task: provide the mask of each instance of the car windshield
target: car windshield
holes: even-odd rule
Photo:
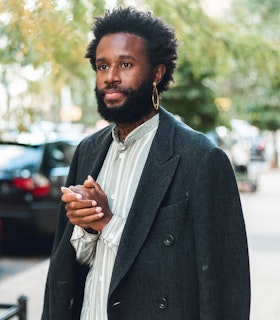
[[[31,167],[37,166],[42,155],[42,149],[38,146],[32,146],[13,144],[0,144],[0,170],[5,171],[12,171],[16,169]]]

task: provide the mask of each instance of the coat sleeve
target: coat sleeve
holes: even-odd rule
[[[232,167],[227,157],[221,149],[213,148],[206,152],[200,162],[193,197],[194,226],[196,250],[197,269],[199,288],[200,320],[249,320],[250,298],[250,285],[249,264],[247,242],[245,227],[238,189]]]
[[[56,229],[52,250],[50,259],[51,261],[59,245],[61,239],[65,231],[68,221],[63,203],[61,203],[60,208],[58,213]],[[52,318],[50,308],[51,302],[50,293],[51,295],[50,282],[50,274],[51,272],[49,267],[45,288],[43,307],[41,319],[44,320],[48,320]],[[75,184],[76,176],[75,174],[76,170],[77,161],[78,155],[78,151],[79,147],[77,147],[71,165],[66,184],[68,186],[71,184]],[[69,241],[70,244],[70,238]]]
[[[65,206],[65,204],[61,202],[57,220],[55,235],[52,250],[52,255],[53,255],[64,233],[67,224],[69,220],[68,219],[66,215]],[[67,178],[66,185],[67,186],[76,184],[76,170],[78,161],[78,157],[80,145],[79,145],[76,150],[73,157],[70,167],[69,173]]]

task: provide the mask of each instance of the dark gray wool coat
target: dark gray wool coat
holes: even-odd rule
[[[243,216],[239,196],[232,167],[225,153],[209,141],[204,135],[193,130],[177,120],[164,109],[160,108],[160,122],[122,235],[113,271],[108,299],[108,320],[249,320],[250,286],[247,244]],[[68,221],[62,204],[58,221],[46,286],[42,320],[58,320],[79,319],[87,268],[76,263],[75,254],[70,242],[73,227]],[[82,184],[90,173],[95,179],[99,172],[111,142],[111,125],[83,140],[78,147],[72,162],[67,184]]]

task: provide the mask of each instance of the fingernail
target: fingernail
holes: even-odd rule
[[[87,179],[89,180],[93,180],[92,176],[90,175],[88,175]]]
[[[65,193],[72,193],[74,192],[69,189],[69,188],[62,186],[61,189],[62,192]]]

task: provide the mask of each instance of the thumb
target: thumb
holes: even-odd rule
[[[94,187],[94,178],[93,180],[92,176],[88,175],[88,176],[84,183],[84,186],[90,188]]]
[[[87,178],[87,180],[93,181],[94,180],[92,176],[90,175],[88,175]]]

